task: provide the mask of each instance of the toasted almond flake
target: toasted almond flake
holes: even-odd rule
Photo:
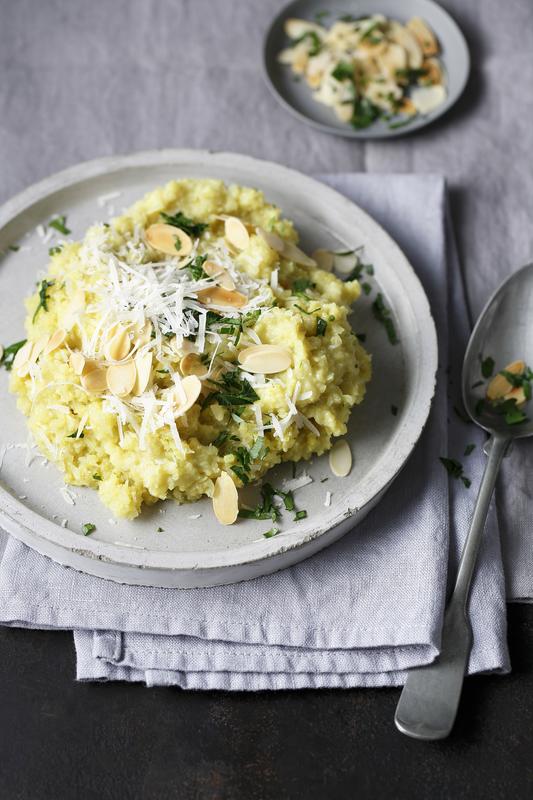
[[[204,271],[209,277],[213,278],[218,285],[228,290],[235,290],[235,285],[233,280],[226,268],[213,262],[206,261],[203,266]]]
[[[409,68],[417,69],[421,67],[423,59],[423,54],[422,49],[417,39],[411,30],[392,19],[389,23],[388,37],[394,42],[396,42],[406,51]]]
[[[439,46],[436,37],[425,21],[419,17],[414,17],[406,23],[406,27],[414,36],[417,40],[425,56],[431,56],[436,55],[439,51]]]
[[[183,376],[195,375],[199,377],[204,377],[208,374],[208,369],[206,365],[202,363],[202,361],[199,355],[195,353],[188,353],[180,360],[180,370]]]
[[[60,347],[64,342],[68,333],[62,328],[59,328],[52,334],[47,343],[43,351],[43,355],[47,355]]]
[[[243,370],[254,373],[265,374],[272,374],[284,371],[290,367],[292,362],[292,356],[290,351],[283,347],[276,345],[265,345],[256,345],[243,349],[238,356],[238,360],[241,365]]]
[[[107,387],[111,393],[118,397],[123,397],[129,395],[132,391],[135,385],[137,376],[136,366],[133,360],[130,360],[121,364],[113,364],[107,368],[106,377]]]
[[[411,93],[411,100],[419,114],[423,115],[428,114],[441,105],[446,100],[446,89],[441,85],[427,86],[415,87]]]
[[[226,472],[221,472],[215,483],[213,497],[213,510],[216,517],[219,522],[224,525],[229,525],[234,523],[238,516],[238,495],[236,487],[230,475]]]
[[[146,389],[150,380],[152,364],[152,353],[148,352],[148,353],[137,354],[134,361],[136,372],[136,378],[132,393],[136,396],[141,395]]]
[[[107,361],[121,361],[126,358],[131,348],[131,341],[127,329],[121,325],[117,325],[113,334],[104,347],[104,355]]]
[[[336,477],[344,477],[348,475],[351,469],[352,463],[352,456],[350,448],[346,440],[337,440],[329,452],[329,463],[331,470]]]
[[[317,266],[315,261],[307,255],[298,247],[294,244],[290,242],[284,242],[283,257],[288,260],[300,265],[311,267]]]
[[[86,360],[82,353],[78,351],[72,351],[69,358],[69,363],[73,370],[77,375],[81,375],[83,371],[85,366]]]
[[[247,302],[247,297],[239,292],[235,291],[231,291],[217,286],[215,286],[197,291],[197,297],[200,302],[206,305],[215,305],[225,307],[233,307],[238,308],[244,306]]]
[[[13,367],[19,377],[23,377],[28,374],[33,346],[33,342],[29,341],[19,349],[15,356],[13,363]]]
[[[504,397],[505,401],[510,399],[515,400],[516,405],[519,406],[523,405],[527,400],[523,387],[514,387],[511,391],[507,393]]]
[[[37,339],[34,344],[29,361],[32,364],[36,363],[39,357],[42,353],[46,346],[49,340],[49,335],[45,334]]]
[[[269,247],[280,254],[282,254],[284,250],[285,244],[284,240],[279,236],[273,232],[267,231],[265,229],[258,227],[256,230],[257,234],[264,240]]]
[[[138,345],[140,347],[147,344],[151,341],[151,336],[153,328],[152,324],[150,320],[146,320],[144,324],[136,325],[134,328],[134,335],[135,341]]]
[[[196,402],[200,394],[202,387],[202,383],[196,375],[190,375],[182,379],[180,386],[181,391],[178,390],[178,386],[174,391],[174,417],[176,418],[186,413]]]
[[[331,251],[324,249],[318,249],[313,252],[312,257],[320,269],[330,272],[333,268],[334,262],[334,255]]]
[[[429,58],[423,61],[422,67],[426,73],[422,79],[422,83],[428,83],[436,85],[444,83],[442,68],[438,58]]]
[[[228,243],[237,250],[243,250],[248,246],[250,237],[247,229],[244,223],[236,217],[229,217],[225,220],[224,225],[225,237]]]
[[[149,245],[155,249],[168,255],[175,256],[186,256],[192,251],[192,240],[184,231],[174,226],[163,223],[157,223],[148,227],[145,232],[145,238]]]
[[[101,393],[107,390],[106,368],[98,366],[87,371],[83,371],[80,378],[82,387],[92,393]]]
[[[488,384],[486,392],[487,400],[494,401],[513,398],[516,399],[516,396],[512,394],[514,388],[510,382],[501,374],[496,374]],[[517,375],[523,374],[526,368],[525,362],[521,360],[517,360],[507,365],[504,369],[504,371]]]

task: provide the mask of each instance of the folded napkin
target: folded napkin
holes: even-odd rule
[[[176,685],[184,688],[246,690],[399,685],[410,667],[430,662],[438,655],[448,567],[456,563],[469,522],[484,462],[482,433],[464,423],[451,411],[458,398],[458,379],[468,324],[460,274],[446,220],[446,191],[443,179],[435,176],[351,175],[322,177],[328,183],[368,210],[394,237],[409,257],[428,293],[439,332],[440,364],[436,397],[428,424],[410,460],[383,500],[360,525],[333,546],[298,565],[271,576],[229,586],[192,590],[157,589],[117,585],[58,565],[10,538],[0,565],[0,621],[7,625],[73,629],[77,656],[77,679],[145,681],[147,685]],[[469,672],[508,670],[504,585],[496,514],[491,509],[468,607],[474,634]],[[472,488],[450,478],[438,459],[440,455],[462,459]],[[471,456],[463,457],[466,443],[477,444]]]

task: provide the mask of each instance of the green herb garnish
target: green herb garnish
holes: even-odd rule
[[[340,61],[336,66],[334,70],[331,72],[331,76],[337,81],[348,80],[354,81],[354,65],[344,61]]]
[[[476,445],[472,443],[467,445],[464,452],[464,456],[467,457],[473,452],[476,447]]]
[[[156,532],[159,533],[165,532],[164,531],[164,529],[162,527],[158,527]]]
[[[203,265],[207,259],[207,255],[198,255],[192,260],[180,269],[187,269],[190,275],[193,280],[201,280],[209,277],[208,276],[203,269]],[[176,249],[180,249],[181,245],[178,241],[176,244],[180,246]]]
[[[171,215],[162,212],[161,216],[166,223],[182,230],[189,235],[195,237],[199,237],[205,230],[208,226],[204,223],[199,223],[195,222],[178,210],[175,214]]]
[[[352,117],[350,121],[352,126],[357,129],[363,129],[368,127],[376,121],[382,114],[381,110],[369,100],[364,97],[358,97],[354,103],[354,109]]]
[[[48,305],[49,295],[47,294],[47,290],[54,285],[54,281],[43,280],[40,284],[39,295],[39,301],[35,311],[32,319],[32,323],[34,323],[38,313],[41,308],[45,311],[48,311]]]
[[[316,317],[316,336],[324,336],[325,333],[327,328],[327,321],[320,317]]]
[[[52,246],[54,247],[49,248],[48,253],[51,257],[61,252],[62,248],[61,246]]]
[[[299,278],[294,281],[292,285],[292,291],[293,295],[301,296],[307,298],[306,291],[307,289],[315,287],[315,284],[307,278]]]
[[[65,215],[61,215],[51,220],[48,224],[48,226],[53,228],[62,234],[67,235],[71,233],[71,231],[66,225],[66,219],[67,219]]]
[[[274,527],[263,533],[264,538],[271,538],[279,533],[279,529],[275,527]]]
[[[361,284],[361,287],[365,295],[369,295],[372,291],[372,287],[369,283],[365,282]]]
[[[305,510],[299,510],[301,511],[297,511],[294,517],[294,521],[297,521],[303,519],[307,517],[307,511]]]
[[[0,365],[4,366],[7,371],[10,371],[12,367],[14,359],[18,351],[26,344],[27,340],[25,339],[7,346],[4,350],[2,356],[0,360]]]
[[[322,43],[320,38],[315,31],[307,31],[306,33],[291,42],[291,46],[295,46],[304,40],[309,39],[311,43],[311,47],[308,54],[311,57],[318,55],[322,48]]]
[[[66,437],[66,438],[79,439],[84,438],[84,433],[83,431],[78,435],[76,430],[75,432],[74,432]]]
[[[223,373],[219,381],[211,381],[209,382],[218,387],[215,391],[206,396],[203,408],[213,402],[217,402],[226,407],[230,407],[235,410],[244,406],[254,403],[259,397],[251,385],[246,379],[241,377],[238,370]]]
[[[96,473],[92,475],[93,480],[100,481],[102,480],[102,476]]]
[[[484,378],[487,379],[491,377],[493,373],[494,369],[495,363],[494,359],[489,356],[481,360],[481,372]]]
[[[373,314],[376,319],[384,325],[390,343],[394,345],[399,343],[399,341],[391,314],[390,310],[385,305],[382,294],[379,292],[376,298],[372,305]]]
[[[92,523],[84,523],[82,526],[82,531],[84,536],[88,536],[92,534],[96,529],[96,525]]]

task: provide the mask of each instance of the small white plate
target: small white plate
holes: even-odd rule
[[[470,70],[470,56],[464,36],[452,17],[439,5],[431,0],[370,0],[335,0],[325,3],[320,0],[295,0],[282,9],[273,21],[265,37],[263,60],[264,72],[269,87],[278,101],[290,112],[306,123],[325,132],[356,139],[375,139],[392,138],[405,135],[428,125],[446,113],[457,101],[465,88]],[[447,95],[445,102],[431,113],[416,118],[406,126],[390,129],[385,121],[379,120],[366,129],[358,130],[337,119],[332,109],[318,103],[313,99],[311,90],[304,81],[297,80],[288,66],[279,64],[277,58],[280,51],[288,46],[289,41],[284,32],[284,23],[287,18],[299,18],[315,20],[315,14],[327,13],[320,22],[325,26],[329,26],[342,15],[350,14],[356,17],[380,13],[404,23],[414,16],[419,16],[427,22],[435,33],[441,46],[441,59],[446,77]]]
[[[314,482],[294,492],[298,507],[308,510],[308,518],[294,523],[292,514],[285,514],[280,535],[267,539],[262,536],[269,523],[243,520],[228,528],[216,523],[209,499],[189,506],[166,502],[146,510],[137,520],[114,523],[93,490],[73,487],[75,506],[65,501],[61,474],[32,450],[33,462],[28,467],[27,426],[8,388],[8,372],[0,370],[0,453],[4,452],[0,478],[0,523],[14,536],[62,564],[118,582],[166,587],[196,587],[235,582],[266,574],[293,564],[326,546],[351,528],[373,507],[407,460],[426,422],[434,390],[437,356],[436,334],[427,299],[419,281],[400,249],[369,216],[343,196],[315,180],[278,165],[234,154],[171,150],[104,159],[82,164],[42,181],[8,202],[0,211],[0,296],[4,298],[0,327],[0,341],[5,345],[23,337],[24,299],[47,264],[50,242],[43,242],[36,227],[58,214],[67,214],[72,238],[80,238],[89,224],[115,214],[153,188],[169,180],[187,177],[212,177],[259,188],[295,222],[307,252],[320,246],[346,250],[364,244],[364,259],[375,266],[372,295],[355,303],[355,332],[366,332],[366,346],[373,356],[374,376],[364,403],[352,411],[349,438],[355,462],[349,478],[333,478],[325,455],[297,468],[297,476],[306,468]],[[370,308],[378,286],[392,310],[401,343],[392,347]],[[268,478],[275,486],[293,473],[289,464],[272,470]],[[84,538],[80,527],[87,521],[98,526],[92,535]],[[99,206],[97,198],[119,191],[121,195]],[[331,506],[324,507],[326,491],[331,491]],[[20,245],[18,252],[9,251],[9,245]],[[391,412],[391,404],[399,407],[396,417]]]

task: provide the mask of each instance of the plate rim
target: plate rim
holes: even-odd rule
[[[295,118],[321,132],[345,138],[364,141],[369,140],[387,140],[411,135],[434,123],[452,109],[462,96],[468,82],[471,72],[471,61],[470,52],[466,38],[462,30],[448,10],[434,0],[416,0],[435,8],[446,17],[456,32],[465,57],[466,67],[454,99],[450,102],[446,102],[432,114],[415,125],[391,130],[383,131],[376,130],[372,133],[372,125],[369,129],[358,130],[348,127],[342,128],[315,120],[296,108],[279,92],[270,76],[268,58],[268,52],[269,41],[275,26],[288,14],[291,7],[302,0],[289,0],[272,19],[263,38],[261,65],[263,77],[270,92],[277,102]]]
[[[410,409],[409,424],[400,427],[392,441],[400,443],[394,458],[394,469],[387,472],[371,497],[355,510],[359,517],[351,523],[353,528],[382,495],[395,479],[407,461],[426,424],[435,392],[438,363],[438,346],[436,329],[428,299],[421,282],[406,256],[386,230],[358,205],[341,193],[318,180],[286,166],[245,155],[225,151],[169,148],[105,157],[79,163],[51,175],[23,190],[0,206],[0,230],[25,210],[52,194],[94,178],[131,167],[135,168],[176,163],[207,163],[213,161],[230,166],[236,159],[240,165],[254,169],[274,171],[287,181],[291,179],[308,185],[310,191],[316,187],[353,213],[354,209],[368,230],[387,241],[388,248],[403,264],[404,272],[410,283],[409,289],[414,292],[417,321],[422,322],[423,338],[418,343],[427,362],[426,370],[420,372],[416,398]],[[346,522],[351,516],[342,515],[325,529],[320,527],[288,540],[267,539],[227,551],[219,550],[176,554],[163,551],[142,551],[94,539],[80,539],[80,535],[40,516],[0,486],[0,519],[11,534],[31,545],[27,538],[32,536],[87,559],[114,565],[119,568],[179,573],[201,570],[209,572],[250,567],[311,545],[313,552],[320,548],[315,544],[322,537],[325,546],[336,537],[331,534],[337,529],[348,529]]]

